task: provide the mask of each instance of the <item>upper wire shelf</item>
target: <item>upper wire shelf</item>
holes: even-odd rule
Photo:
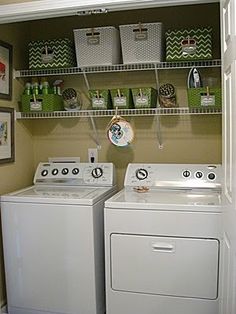
[[[109,110],[90,110],[68,111],[41,112],[16,112],[16,119],[36,119],[59,118],[68,118],[87,117],[91,118],[98,117],[110,117],[115,115],[128,116],[153,116],[157,115],[164,116],[190,115],[203,115],[201,114],[208,115],[206,114],[214,115],[221,114],[222,112],[221,108],[196,108],[181,107],[177,108],[158,108],[136,109],[118,109],[117,111],[113,109]]]
[[[126,64],[128,65],[121,64],[117,65],[99,66],[80,67],[62,68],[49,69],[31,70],[16,70],[14,74],[15,77],[23,77],[44,76],[67,75],[85,74],[94,73],[114,72],[133,71],[157,70],[172,69],[181,69],[195,67],[221,67],[221,59],[216,59],[214,60],[192,61],[166,62],[150,63]]]

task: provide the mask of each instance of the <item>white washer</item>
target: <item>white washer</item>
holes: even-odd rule
[[[219,313],[218,307],[220,247],[221,231],[221,165],[216,165],[148,164],[130,164],[127,169],[124,189],[105,202],[105,242],[107,314],[211,314]]]
[[[1,204],[3,237],[8,307],[9,314],[38,314],[52,313],[75,314],[104,314],[105,309],[104,294],[104,254],[103,219],[104,201],[115,193],[114,176],[114,168],[112,163],[91,164],[87,163],[40,163],[35,174],[33,186],[1,197]]]

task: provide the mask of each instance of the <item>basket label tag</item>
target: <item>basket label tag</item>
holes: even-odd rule
[[[135,36],[135,41],[143,41],[148,40],[148,33],[146,29],[145,31],[143,30],[140,32],[134,32]]]
[[[98,35],[90,35],[92,36],[88,36],[87,39],[87,44],[90,45],[99,45],[100,43],[100,36]]]
[[[92,100],[92,105],[95,107],[101,108],[105,108],[105,99],[103,98],[99,98],[93,97]]]
[[[42,111],[42,100],[36,100],[36,102],[33,100],[31,100],[30,103],[30,111]]]
[[[149,102],[148,101],[148,96],[144,96],[145,95],[141,96],[136,96],[135,99],[135,105],[138,106],[148,106]]]
[[[54,60],[54,54],[53,49],[47,46],[43,47],[41,54],[41,62],[44,64],[52,63]]]
[[[125,96],[121,96],[123,97],[114,97],[114,106],[126,106],[127,104],[127,97]]]
[[[196,54],[197,50],[197,43],[195,39],[193,38],[189,38],[189,37],[187,38],[182,40],[181,43],[182,52],[183,56],[191,55]]]
[[[201,106],[215,106],[215,95],[201,95]]]

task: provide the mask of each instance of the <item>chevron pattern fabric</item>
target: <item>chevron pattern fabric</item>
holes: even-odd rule
[[[38,41],[31,41],[28,46],[29,52],[29,69],[42,69],[55,68],[72,67],[76,65],[75,58],[75,52],[73,44],[71,40],[67,38],[61,39],[44,40]]]
[[[203,28],[187,29],[180,29],[168,30],[166,33],[166,61],[202,60],[208,59],[212,59],[212,27],[201,27]]]

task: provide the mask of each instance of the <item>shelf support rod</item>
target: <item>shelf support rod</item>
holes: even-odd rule
[[[162,138],[161,125],[160,121],[160,117],[157,113],[156,118],[156,124],[157,138],[159,145],[159,149],[162,149],[163,147]],[[154,68],[155,74],[155,80],[157,93],[158,93],[159,87],[159,78],[157,66],[155,63],[155,70]],[[157,108],[160,107],[159,99],[157,95],[157,101],[156,106]]]
[[[83,72],[83,76],[85,81],[86,87],[88,91],[90,90],[90,86],[87,76],[86,72],[83,70],[82,74]]]
[[[91,116],[90,115],[90,120],[92,125],[93,133],[93,137],[92,137],[97,146],[98,151],[99,150],[101,149],[101,145],[98,134],[95,122],[93,117]]]

